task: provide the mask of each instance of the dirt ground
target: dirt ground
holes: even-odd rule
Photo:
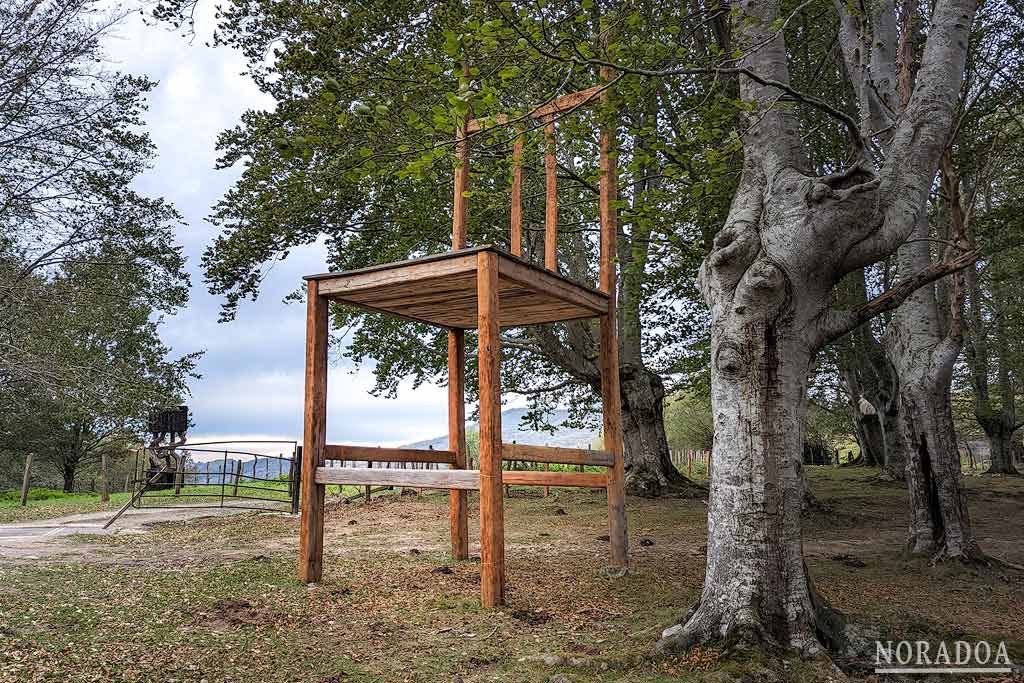
[[[681,657],[655,658],[651,649],[661,630],[678,620],[699,595],[704,570],[705,506],[700,500],[628,500],[632,567],[627,577],[610,578],[602,571],[608,552],[603,495],[557,488],[545,499],[540,489],[515,489],[506,506],[508,606],[491,612],[478,607],[479,561],[448,562],[447,499],[443,494],[382,495],[369,504],[333,502],[328,509],[324,582],[309,588],[295,582],[297,519],[284,515],[250,514],[155,524],[144,534],[54,536],[51,551],[33,558],[0,555],[0,681],[313,682],[387,681],[474,682],[690,681],[745,682],[872,680],[873,661],[845,662],[846,674],[825,663],[696,649]],[[903,555],[907,499],[901,486],[874,481],[871,470],[811,468],[811,488],[830,510],[811,513],[806,519],[805,554],[818,591],[836,608],[883,639],[1005,641],[1015,662],[1024,661],[1024,576],[1012,570],[939,565]],[[971,511],[981,546],[994,556],[1023,565],[1024,480],[974,477],[967,481]],[[933,680],[974,680],[946,675]]]

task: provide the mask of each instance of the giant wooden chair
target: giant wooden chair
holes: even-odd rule
[[[595,290],[557,273],[557,217],[555,123],[562,116],[602,100],[602,85],[551,100],[522,118],[544,123],[546,198],[544,269],[522,259],[522,133],[514,140],[510,254],[491,246],[466,248],[470,136],[492,124],[509,124],[508,118],[466,120],[456,133],[459,165],[455,172],[452,248],[448,253],[356,270],[307,277],[308,294],[301,519],[298,571],[301,582],[317,582],[322,574],[324,499],[326,484],[381,485],[449,489],[452,555],[457,561],[469,558],[466,491],[480,491],[481,600],[485,608],[500,605],[505,599],[503,485],[602,487],[606,489],[612,566],[624,567],[628,564],[615,294],[616,172],[613,159],[614,127],[600,128],[600,290]],[[386,449],[326,444],[328,303],[333,301],[448,328],[449,450]],[[599,318],[604,440],[602,451],[506,444],[501,439],[500,329],[588,318]],[[479,470],[466,470],[464,386],[464,331],[478,328],[480,424]],[[502,471],[502,460],[601,466],[606,472]],[[325,468],[326,460],[445,463],[449,469]]]

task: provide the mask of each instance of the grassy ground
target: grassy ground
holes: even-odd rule
[[[98,493],[65,493],[56,489],[34,488],[29,491],[26,507],[20,506],[20,492],[16,490],[0,491],[0,523],[11,523],[60,518],[71,515],[104,511],[115,511],[130,499],[132,494],[124,492],[112,493],[108,503],[102,502]],[[221,500],[222,486],[212,485],[191,485],[183,487],[180,496],[175,496],[173,489],[148,491],[141,502],[142,506],[184,505],[217,502]],[[286,481],[241,481],[237,495],[286,502],[291,500]],[[231,481],[222,489],[228,499],[236,498]],[[356,487],[347,487],[347,495],[354,495],[357,491]]]
[[[649,652],[660,631],[678,619],[699,595],[704,570],[705,510],[702,502],[629,500],[632,570],[624,579],[606,578],[600,571],[608,552],[603,497],[587,491],[554,490],[549,499],[534,490],[516,490],[507,503],[508,607],[491,612],[478,608],[479,561],[452,564],[447,561],[447,498],[441,495],[379,496],[371,504],[334,502],[328,511],[324,582],[312,587],[299,586],[294,577],[297,520],[283,515],[249,515],[161,525],[147,535],[81,536],[64,541],[78,555],[76,561],[0,563],[0,681],[116,681],[205,682],[494,681],[524,682],[807,681],[841,680],[841,675],[813,662],[725,659],[715,650],[698,650],[679,658],[654,659]],[[833,511],[809,516],[804,540],[808,563],[818,589],[834,606],[892,638],[1008,640],[1016,661],[1024,660],[1024,581],[1014,573],[936,565],[902,555],[906,497],[901,487],[872,481],[868,470],[810,468],[813,490]],[[1024,482],[994,478],[969,478],[971,512],[985,550],[1024,564],[1019,530],[1024,519]]]
[[[27,507],[20,507],[20,491],[0,491],[0,523],[6,523],[55,518],[68,515],[106,510],[115,510],[126,502],[131,495],[127,493],[111,493],[109,503],[102,503],[98,494],[80,493],[67,494],[53,489],[30,489]]]

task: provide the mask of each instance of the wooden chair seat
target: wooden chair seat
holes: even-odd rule
[[[497,254],[500,326],[504,328],[597,317],[608,313],[608,294],[573,281],[557,273],[537,266],[492,246],[481,246],[446,252],[421,258],[350,271],[310,276],[305,279],[318,281],[320,295],[329,300],[451,329],[472,329],[478,326],[477,275],[477,255],[483,251]]]

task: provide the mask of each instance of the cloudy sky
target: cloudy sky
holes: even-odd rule
[[[215,139],[219,132],[236,124],[245,109],[273,107],[273,102],[260,94],[245,75],[242,56],[229,49],[204,46],[212,30],[211,3],[202,3],[195,40],[191,42],[162,27],[145,26],[138,14],[127,19],[107,42],[107,52],[121,71],[147,75],[160,83],[149,98],[148,127],[159,153],[153,169],[138,181],[140,191],[172,201],[187,221],[178,234],[188,256],[193,285],[190,308],[165,323],[163,337],[177,353],[206,350],[200,368],[203,378],[193,383],[190,405],[195,425],[189,440],[193,442],[208,438],[301,438],[304,347],[304,305],[282,303],[282,298],[301,284],[301,275],[325,271],[324,251],[315,247],[292,251],[286,262],[276,265],[257,302],[243,304],[234,323],[217,323],[220,300],[206,292],[198,260],[217,232],[205,219],[211,206],[236,179],[237,171],[215,171]],[[328,441],[374,445],[397,445],[446,433],[445,389],[441,387],[405,388],[397,400],[377,399],[366,394],[373,381],[366,369],[354,375],[349,367],[332,367],[329,379]]]

